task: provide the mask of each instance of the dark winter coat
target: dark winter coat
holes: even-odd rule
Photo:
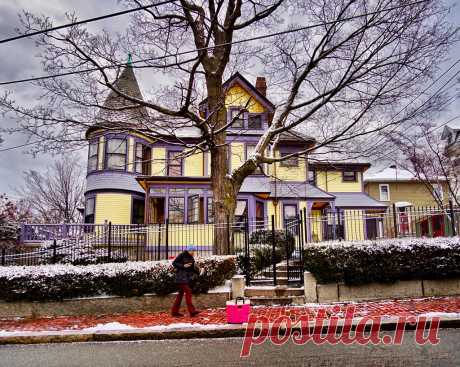
[[[172,264],[176,270],[176,284],[190,284],[195,274],[198,275],[199,271],[196,265],[195,266],[195,261],[192,255],[188,251],[184,251],[178,255],[175,259]],[[185,267],[184,264],[192,264],[188,267]]]

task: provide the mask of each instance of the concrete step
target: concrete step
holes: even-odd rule
[[[286,271],[288,270],[288,266],[285,264],[282,265],[278,264],[276,268],[277,270],[277,272],[282,271]],[[290,270],[295,269],[302,269],[302,267],[299,263],[299,265],[289,263],[289,268]]]
[[[305,303],[305,299],[304,296],[293,296],[291,297],[252,297],[250,298],[251,302],[251,305],[257,306],[260,305],[300,305]]]
[[[303,288],[290,288],[283,286],[279,286],[275,287],[247,287],[245,290],[245,297],[284,297],[301,296],[305,294]]]

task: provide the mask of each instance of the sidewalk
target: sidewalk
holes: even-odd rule
[[[225,308],[203,310],[197,317],[172,317],[167,312],[147,313],[119,314],[96,316],[63,317],[32,319],[0,319],[0,344],[51,342],[86,341],[105,340],[161,339],[174,338],[242,336],[246,325],[227,325]],[[451,325],[460,326],[460,296],[452,297],[376,301],[370,302],[353,303],[356,309],[355,316],[359,318],[366,316],[381,316],[390,320],[400,316],[439,316],[444,321],[449,321]],[[329,317],[333,315],[343,319],[342,308],[350,303],[337,303],[333,304],[308,304],[300,306],[261,306],[252,308],[252,314],[258,316],[265,316],[271,321],[282,315],[287,315],[293,320],[299,316],[307,314],[313,319],[318,308],[325,308]]]

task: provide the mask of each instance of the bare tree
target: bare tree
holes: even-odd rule
[[[76,158],[62,158],[55,161],[51,167],[44,173],[32,170],[25,172],[24,175],[25,182],[24,186],[20,191],[25,201],[29,203],[32,212],[37,220],[46,223],[74,223],[80,220],[80,215],[77,209],[83,206],[84,180],[83,169]]]
[[[126,34],[113,36],[105,32],[93,34],[80,25],[64,31],[46,33],[37,40],[44,68],[50,74],[82,72],[69,77],[56,77],[32,83],[43,92],[41,102],[31,108],[16,104],[12,95],[7,92],[0,101],[1,106],[18,117],[18,126],[9,132],[26,131],[33,136],[52,142],[52,147],[59,148],[64,141],[70,147],[81,142],[83,130],[97,123],[107,129],[122,130],[139,130],[158,136],[167,133],[176,137],[175,143],[185,146],[184,156],[201,151],[210,151],[215,224],[221,224],[234,218],[237,194],[245,178],[263,163],[271,164],[335,144],[361,145],[363,137],[379,133],[386,128],[424,114],[431,108],[431,104],[412,105],[395,119],[394,111],[421,90],[421,86],[432,78],[455,36],[453,28],[445,22],[446,9],[439,0],[404,1],[400,0],[315,0],[306,2],[293,0],[210,0],[204,1],[180,0],[153,7],[134,16]],[[245,68],[251,62],[259,64],[277,87],[276,112],[251,155],[238,167],[227,174],[227,129],[234,121],[227,121],[224,80],[232,70]],[[124,63],[120,63],[128,51],[135,53],[134,69],[149,69],[149,75],[163,81],[162,73],[168,72],[170,82],[152,82],[151,99],[146,100],[120,90],[115,82]],[[314,135],[318,142],[317,147],[303,149],[281,158],[274,154],[281,135],[289,131],[298,131]],[[23,13],[24,32],[48,28],[52,24],[48,18]],[[216,225],[216,253],[225,253],[228,247],[227,234]],[[191,143],[177,133],[190,126],[198,131],[198,138]],[[104,105],[107,89],[122,101],[124,105]],[[128,6],[154,4],[151,0],[126,0]],[[115,110],[119,119],[109,121],[104,117]],[[207,114],[200,112],[200,103],[205,97]],[[261,37],[256,41],[245,40],[249,35]],[[281,28],[288,20],[292,24],[287,28]]]
[[[449,198],[459,205],[458,195],[459,183],[457,175],[451,160],[446,154],[445,149],[445,145],[438,130],[434,128],[432,124],[426,123],[421,123],[410,132],[400,133],[392,133],[389,137],[390,141],[396,149],[393,156],[399,156],[399,159],[395,159],[398,165],[410,172],[421,182],[422,182],[440,207],[445,207],[444,194],[448,194]],[[436,187],[443,187],[446,185],[448,192],[444,193]]]

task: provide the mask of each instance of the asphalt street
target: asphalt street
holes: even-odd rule
[[[426,345],[422,346],[415,344],[412,331],[406,334],[403,344],[399,346],[389,345],[346,346],[341,344],[335,345],[316,345],[309,343],[302,346],[297,346],[290,342],[282,346],[275,346],[269,342],[252,347],[251,357],[244,359],[240,358],[242,338],[147,341],[61,344],[16,345],[0,346],[0,367],[58,367],[69,366],[84,367],[88,366],[107,367],[174,366],[210,366],[214,367],[235,366],[364,366],[405,366],[434,366],[439,367],[460,365],[460,330],[454,329],[439,330],[440,343],[436,345]]]

